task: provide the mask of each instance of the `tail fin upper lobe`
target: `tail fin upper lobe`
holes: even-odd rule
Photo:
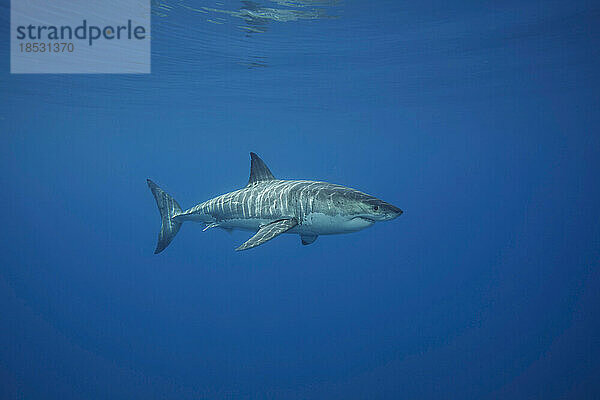
[[[161,227],[158,238],[157,246],[154,253],[157,254],[164,250],[171,242],[181,227],[181,222],[178,222],[172,219],[172,217],[182,212],[181,208],[174,198],[169,195],[148,178],[147,183],[155,198],[161,217]]]

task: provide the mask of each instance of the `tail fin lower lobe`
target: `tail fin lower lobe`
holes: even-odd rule
[[[161,228],[158,237],[157,245],[154,253],[157,254],[163,251],[170,243],[178,232],[182,223],[172,220],[173,216],[180,214],[182,210],[177,201],[159,187],[149,179],[147,179],[147,183],[155,198],[161,217]]]

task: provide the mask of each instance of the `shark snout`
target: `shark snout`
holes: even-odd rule
[[[370,211],[363,215],[358,215],[364,218],[370,219],[374,221],[384,221],[391,220],[401,215],[403,212],[400,208],[378,199],[376,201],[369,204]]]
[[[389,219],[393,219],[399,216],[404,212],[399,208],[390,204],[386,204],[384,209]]]

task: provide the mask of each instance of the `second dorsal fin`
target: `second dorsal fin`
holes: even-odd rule
[[[274,180],[275,178],[269,169],[264,162],[259,156],[252,152],[250,153],[251,159],[251,170],[248,185],[252,185],[258,182]]]

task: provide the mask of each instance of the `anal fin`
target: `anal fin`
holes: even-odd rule
[[[214,227],[218,227],[219,225],[218,223],[214,222],[209,224],[202,230],[205,231],[209,229]]]

